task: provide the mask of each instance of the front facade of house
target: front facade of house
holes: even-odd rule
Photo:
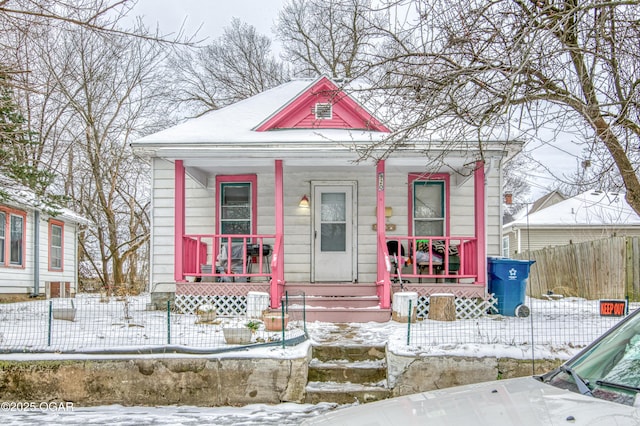
[[[85,223],[83,219],[69,211],[65,210],[54,217],[35,207],[30,202],[0,203],[0,296],[36,296],[69,297],[76,293],[78,280],[77,260],[78,256],[77,234],[80,224]]]
[[[391,131],[332,81],[322,78],[315,80],[297,80],[137,141],[133,147],[151,156],[153,193],[152,226],[151,289],[168,288],[193,306],[202,298],[226,293],[241,296],[251,290],[268,291],[272,309],[280,306],[282,295],[300,285],[339,289],[341,294],[357,294],[366,286],[373,286],[378,308],[388,310],[398,281],[423,295],[446,291],[461,297],[486,297],[486,256],[501,254],[501,167],[509,151],[502,142],[486,143],[482,162],[473,142],[454,151],[432,141],[412,141],[390,153],[376,149]],[[374,154],[360,161],[364,151]],[[445,158],[435,166],[434,157]]]
[[[530,212],[527,217],[526,212],[515,220],[504,225],[503,255],[508,256],[529,251],[535,251],[550,247],[579,243],[618,236],[640,236],[640,218],[627,203],[623,193],[606,192],[591,190],[570,198],[559,199],[547,206]]]

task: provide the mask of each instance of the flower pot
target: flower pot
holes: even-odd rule
[[[197,312],[198,320],[198,322],[203,323],[213,322],[217,317],[217,315],[215,311],[210,311],[208,312]]]
[[[283,321],[282,314],[277,312],[272,313],[265,313],[263,316],[263,322],[267,331],[283,331]],[[288,324],[289,316],[288,314],[284,314],[284,328],[286,328]]]
[[[76,312],[76,308],[54,308],[53,307],[52,312],[53,319],[57,319],[70,321],[74,321],[75,319]]]
[[[251,330],[245,327],[223,327],[223,332],[225,340],[228,344],[246,344],[251,343],[252,334]]]

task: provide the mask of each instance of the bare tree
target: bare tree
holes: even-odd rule
[[[55,27],[43,38],[31,43],[32,52],[41,62],[31,70],[39,72],[32,83],[51,88],[30,99],[33,119],[48,137],[42,144],[56,143],[58,159],[56,165],[63,176],[65,193],[71,199],[73,208],[92,222],[80,238],[86,269],[91,276],[97,276],[106,285],[126,283],[135,277],[138,283],[145,268],[144,252],[149,238],[148,219],[149,199],[146,162],[136,158],[129,146],[130,139],[140,136],[140,129],[160,116],[158,109],[167,93],[162,88],[160,63],[165,56],[161,45],[149,43],[146,39],[111,33],[107,35],[80,28],[74,29]]]
[[[283,64],[273,57],[271,50],[271,41],[268,37],[258,34],[255,28],[234,18],[230,26],[225,28],[222,36],[211,44],[201,48],[185,50],[171,59],[170,67],[175,73],[174,91],[177,101],[188,106],[196,116],[209,111],[214,110],[254,95],[280,84],[288,79],[288,74]]]
[[[600,159],[603,171],[613,166],[626,190],[626,200],[640,214],[639,145],[640,49],[639,2],[634,0],[617,0],[604,2],[597,0],[508,0],[455,2],[434,0],[410,2],[390,2],[388,10],[397,16],[411,16],[392,30],[380,29],[387,34],[377,59],[376,85],[403,102],[404,133],[395,134],[398,140],[410,133],[437,132],[451,140],[460,140],[476,133],[478,141],[493,135],[524,138],[535,136],[553,143],[560,132],[572,132],[593,148],[591,153],[606,153]]]
[[[379,33],[378,28],[383,15],[371,8],[372,0],[290,0],[280,12],[277,27],[278,37],[282,43],[284,51],[283,57],[294,65],[297,74],[304,76],[313,76],[326,74],[333,78],[344,78],[351,79],[362,75],[367,67],[366,55],[373,50],[375,40]]]

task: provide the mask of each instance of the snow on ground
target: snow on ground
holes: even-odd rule
[[[398,354],[428,356],[441,355],[510,357],[524,359],[556,358],[567,359],[574,355],[588,342],[594,339],[617,322],[620,318],[603,318],[599,316],[598,302],[572,298],[559,300],[526,300],[533,314],[527,319],[495,315],[480,319],[445,322],[426,320],[411,326],[411,337],[407,343],[408,325],[396,322],[339,324],[316,322],[306,324],[310,340],[293,347],[258,347],[220,354],[215,356],[292,358],[304,356],[310,344],[349,345],[387,345],[388,350]],[[29,425],[52,424],[78,425],[209,425],[296,425],[306,419],[337,408],[335,404],[323,403],[314,405],[286,403],[277,405],[254,404],[243,407],[221,407],[215,408],[180,406],[150,407],[124,407],[120,406],[78,407],[65,411],[37,408],[31,411],[9,411],[2,405],[2,425]],[[81,342],[81,348],[90,349],[88,342],[98,343],[98,348],[108,347],[112,342],[126,350],[148,348],[145,343],[161,346],[166,339],[166,314],[157,312],[128,321],[137,325],[130,327],[124,319],[121,305],[114,304],[97,314],[87,309],[75,323],[56,321],[51,330],[51,340]],[[46,311],[31,311],[26,305],[0,306],[0,347],[19,338],[36,339],[38,348],[43,348],[42,340],[47,338]],[[193,317],[181,316],[175,337],[177,344],[219,344],[221,337],[211,325],[199,325]],[[111,354],[14,353],[0,355],[4,360],[118,358],[135,356]],[[139,357],[192,357],[211,356],[206,354],[164,353],[135,355]],[[86,308],[92,302],[81,297],[75,302]],[[97,330],[89,326],[90,320],[102,327]]]
[[[74,425],[83,426],[99,425],[122,426],[165,425],[177,426],[216,425],[220,426],[279,425],[297,425],[307,418],[311,418],[334,409],[338,406],[332,403],[304,404],[285,403],[276,405],[254,404],[241,407],[204,407],[182,406],[147,407],[125,407],[116,405],[93,407],[81,407],[59,411],[48,410],[18,411],[11,412],[3,410],[0,415],[4,426]]]

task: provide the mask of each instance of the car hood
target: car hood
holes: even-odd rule
[[[309,420],[303,425],[347,425],[351,426],[398,425],[404,426],[417,425],[485,425],[489,426],[510,425],[526,426],[531,425],[640,425],[640,411],[633,407],[582,395],[543,383],[531,377],[482,383],[414,394],[346,408],[341,408]]]

